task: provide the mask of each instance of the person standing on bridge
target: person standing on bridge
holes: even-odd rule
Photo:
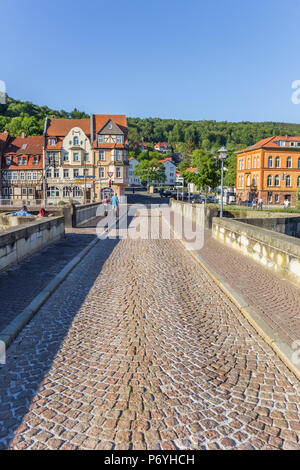
[[[118,200],[118,196],[114,194],[111,199],[112,207],[115,215],[118,216],[118,205],[119,201]]]

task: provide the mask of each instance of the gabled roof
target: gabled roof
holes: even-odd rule
[[[30,136],[26,137],[16,137],[11,139],[6,148],[4,152],[4,156],[15,155],[41,155],[43,152],[43,136]]]
[[[243,153],[255,150],[262,148],[283,149],[287,149],[291,150],[295,147],[286,146],[288,147],[280,146],[280,141],[293,142],[300,142],[300,137],[298,136],[273,136],[261,140],[259,141],[253,145],[241,150],[237,151],[236,154]],[[298,147],[299,151],[300,147]],[[297,149],[297,147],[294,148]]]
[[[164,163],[168,161],[172,163],[173,164],[174,164],[172,160],[172,157],[168,157],[166,158],[158,161],[161,163]]]
[[[198,168],[194,168],[190,167],[192,168],[187,168],[185,171],[193,173],[196,173],[196,170],[198,173]]]
[[[90,119],[62,119],[50,118],[49,123],[45,134],[49,137],[54,136],[58,136],[65,137],[68,133],[73,127],[77,127],[81,128],[84,133],[88,136],[90,136]]]

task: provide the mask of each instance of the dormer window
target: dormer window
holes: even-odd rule
[[[11,157],[6,157],[6,165],[9,166],[11,165]]]
[[[123,142],[123,136],[119,135],[117,135],[116,139],[116,143],[122,144]]]
[[[279,145],[283,147],[285,146],[286,142],[284,141],[279,141]]]
[[[73,139],[73,145],[79,145],[79,140],[77,136],[76,135]]]
[[[56,144],[56,139],[54,138],[50,138],[49,141],[49,145],[51,146],[55,146]]]
[[[292,142],[291,140],[290,145],[292,147],[296,146],[295,145],[295,142]]]

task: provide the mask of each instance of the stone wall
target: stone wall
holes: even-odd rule
[[[237,219],[241,222],[246,223],[251,225],[281,233],[298,238],[300,238],[300,215],[295,217],[283,217],[263,218]]]
[[[96,217],[98,207],[102,204],[98,203],[93,203],[89,204],[73,206],[75,209],[73,216],[73,226],[80,226],[80,225],[85,223],[95,217]]]
[[[170,201],[170,206],[171,210],[193,221],[195,224],[203,226],[203,224],[205,228],[212,228],[212,221],[213,217],[217,216],[219,211],[219,206],[214,204],[195,204],[184,202],[179,201],[172,199]]]
[[[51,244],[63,237],[65,232],[64,217],[52,217],[42,221],[40,220],[32,221],[31,223],[22,225],[17,228],[10,228],[0,233],[0,271],[8,268],[14,265],[50,244]]]
[[[222,218],[213,218],[212,229],[212,234],[214,238],[228,246],[241,252],[246,256],[255,260],[267,268],[286,278],[300,286],[300,240],[281,233],[274,232],[257,226],[252,226],[248,223],[242,222],[237,220]]]

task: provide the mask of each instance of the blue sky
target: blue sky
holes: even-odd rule
[[[98,0],[52,0],[47,2],[38,0],[1,0],[1,45],[0,80],[5,80],[8,94],[12,97],[57,109],[71,110],[76,107],[89,113],[123,113],[131,117],[155,117],[196,120],[207,119],[234,121],[273,121],[300,122],[300,106],[292,103],[292,82],[300,79],[300,33],[300,0],[152,0],[147,2],[139,0],[116,1]]]

